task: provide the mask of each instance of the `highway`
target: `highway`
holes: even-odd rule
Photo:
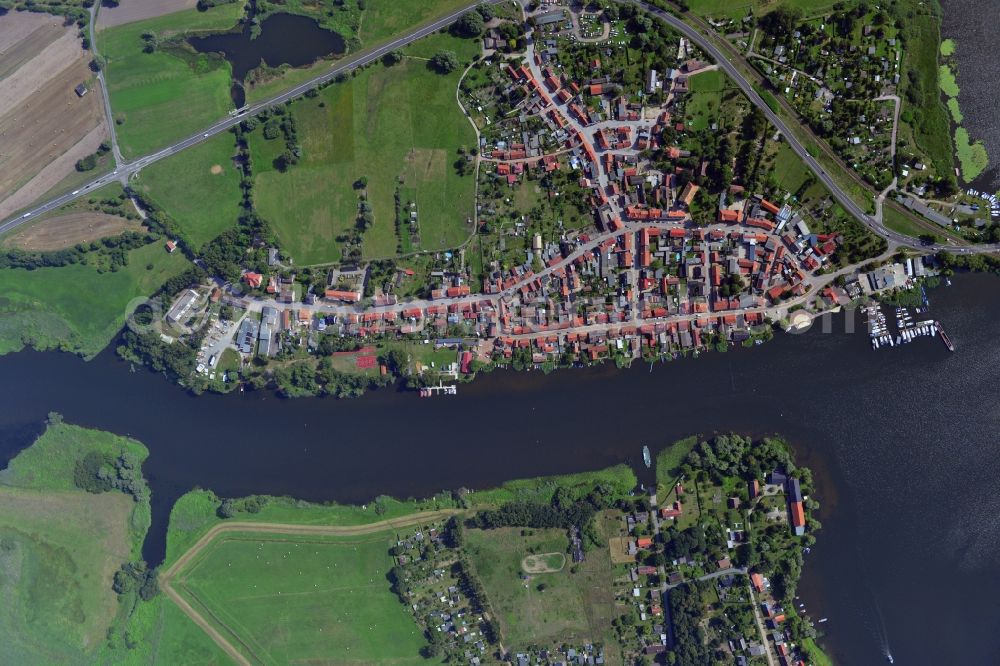
[[[894,231],[886,227],[881,220],[869,215],[856,204],[808,152],[785,123],[765,102],[739,70],[711,40],[676,16],[640,0],[616,0],[621,3],[635,5],[666,23],[696,44],[715,61],[780,132],[793,150],[828,189],[845,210],[877,234],[896,244],[927,252],[946,251],[956,254],[974,254],[1000,251],[1000,244],[987,244],[968,246],[957,246],[945,244],[935,244],[925,245],[917,239]]]
[[[472,0],[460,9],[425,26],[416,28],[405,34],[370,51],[364,51],[336,62],[329,71],[272,98],[242,108],[238,114],[228,116],[198,133],[149,155],[118,165],[111,173],[103,175],[74,191],[64,194],[5,221],[0,227],[0,234],[5,233],[42,215],[115,181],[124,181],[147,166],[195,145],[240,123],[245,117],[254,115],[270,107],[282,104],[316,87],[331,81],[340,75],[373,62],[394,50],[404,47],[451,24],[467,11],[482,4],[498,4],[506,0]],[[109,114],[109,122],[113,122]]]

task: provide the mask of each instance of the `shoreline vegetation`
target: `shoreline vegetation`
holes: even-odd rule
[[[0,506],[0,561],[8,566],[28,558],[51,579],[44,595],[31,575],[0,583],[9,602],[0,614],[0,628],[11,628],[46,603],[56,603],[46,623],[26,628],[26,639],[53,645],[69,661],[91,663],[273,662],[277,653],[301,659],[374,661],[459,658],[470,647],[487,663],[518,652],[552,663],[573,649],[622,664],[654,653],[671,665],[735,657],[730,639],[776,652],[771,631],[762,634],[753,620],[755,606],[763,608],[788,649],[813,663],[828,663],[809,619],[796,614],[793,600],[804,559],[820,528],[811,472],[795,465],[790,445],[776,437],[753,440],[736,435],[695,436],[664,447],[656,457],[656,487],[643,490],[630,467],[511,481],[492,489],[443,492],[424,500],[378,497],[363,506],[315,503],[263,495],[224,499],[205,489],[180,496],[170,512],[165,561],[155,570],[140,560],[141,543],[149,526],[149,490],[140,473],[147,450],[137,441],[65,424],[53,413],[43,434],[0,472],[0,495],[17,499]],[[59,599],[84,594],[91,634],[101,639],[69,647],[76,621]],[[94,516],[53,523],[43,513],[69,496],[78,507],[59,509],[68,516],[82,509]],[[113,511],[121,524],[94,542],[95,516]],[[672,632],[651,632],[656,622],[672,622]],[[658,633],[671,633],[673,640],[661,643]],[[711,497],[730,497],[720,508]],[[117,549],[96,550],[118,539]],[[19,663],[37,663],[27,653]],[[669,604],[669,617],[656,609]]]
[[[954,134],[955,153],[958,160],[961,177],[966,183],[972,182],[988,168],[990,161],[986,148],[981,140],[973,140],[968,131],[962,124],[964,117],[960,108],[960,88],[957,81],[957,65],[955,53],[958,46],[955,39],[944,39],[940,45],[939,85],[952,120],[951,124]]]

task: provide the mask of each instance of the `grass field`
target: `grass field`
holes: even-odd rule
[[[93,267],[81,264],[32,270],[0,268],[0,353],[8,353],[29,346],[41,349],[59,348],[92,358],[107,345],[125,321],[127,307],[132,299],[152,294],[169,278],[185,270],[190,265],[180,253],[167,254],[159,242],[129,252],[129,265],[117,271],[100,273]]]
[[[123,563],[137,557],[149,523],[149,503],[136,503],[129,495],[116,491],[93,495],[74,487],[73,471],[76,461],[93,450],[115,456],[127,450],[141,460],[148,456],[145,447],[130,439],[59,423],[51,425],[35,443],[12,460],[0,476],[0,612],[0,660],[10,664],[111,663],[121,659],[109,658],[105,641],[109,629],[122,611],[111,587],[112,574]]]
[[[465,0],[367,0],[365,10],[357,17],[358,12],[352,9],[346,11],[328,12],[322,5],[306,0],[292,0],[280,6],[279,10],[311,16],[325,26],[338,32],[349,40],[354,35],[360,40],[362,50],[373,48],[399,34],[448,14],[466,4]],[[287,67],[281,76],[261,83],[247,89],[247,102],[253,102],[268,98],[317,76],[330,69],[331,62],[322,60],[309,67],[293,69]]]
[[[98,50],[107,61],[106,72],[113,111],[115,116],[120,147],[126,158],[148,153],[178,139],[195,133],[226,115],[233,106],[229,94],[231,72],[229,64],[216,57],[186,53],[182,59],[180,51],[161,48],[153,53],[144,53],[142,35],[148,31],[163,38],[185,32],[226,30],[234,26],[242,12],[241,2],[219,6],[202,12],[192,9],[107,29],[97,34]]]
[[[918,91],[920,103],[912,108],[912,120],[908,122],[901,116],[901,125],[908,126],[900,133],[903,138],[912,133],[913,140],[921,151],[925,153],[939,176],[951,174],[954,163],[949,114],[941,99],[938,78],[940,73],[938,58],[940,46],[940,22],[938,17],[929,11],[925,4],[911,0],[907,3],[914,6],[911,17],[906,20],[901,34],[907,45],[904,54],[904,69],[915,71],[920,80]]]
[[[319,505],[287,498],[269,497],[259,513],[242,516],[255,522],[292,523],[303,525],[336,525],[343,526],[364,525],[384,520],[408,516],[419,511],[453,508],[454,502],[440,498],[401,501],[386,497],[382,497],[363,507],[348,505]],[[167,551],[165,561],[169,563],[177,559],[213,526],[223,521],[216,514],[221,500],[209,491],[199,490],[187,493],[176,502],[172,509],[167,537]]]
[[[564,529],[540,529],[502,528],[493,530],[467,530],[466,535],[467,551],[500,623],[505,647],[514,650],[532,645],[548,646],[589,641],[608,643],[612,642],[611,623],[614,608],[610,554],[606,547],[587,552],[585,562],[555,572],[531,575],[528,580],[521,579],[523,558],[531,554],[565,553],[568,547],[568,539]],[[553,557],[552,565],[558,566]]]
[[[691,12],[703,16],[716,18],[727,17],[735,19],[740,19],[751,11],[758,16],[783,6],[801,9],[805,16],[817,15],[832,10],[838,0],[687,0]],[[850,6],[857,3],[849,0],[845,5]]]
[[[918,224],[909,217],[890,206],[885,206],[883,210],[884,222],[887,227],[894,231],[914,237],[919,237],[920,235],[928,233],[928,229]]]
[[[705,129],[718,119],[721,110],[723,95],[728,83],[728,79],[721,71],[713,70],[691,77],[689,81],[690,93],[685,111],[685,122],[694,130]]]
[[[272,166],[273,159],[284,149],[281,139],[265,140],[261,128],[250,135],[255,174],[255,201],[260,214],[271,222],[285,251],[292,255],[299,266],[339,260],[341,250],[335,238],[353,226],[357,216],[358,194],[352,184],[362,176],[368,179],[367,193],[376,222],[364,235],[364,254],[370,258],[396,255],[395,192],[398,184],[414,190],[420,219],[422,250],[455,247],[470,235],[465,220],[473,214],[474,177],[459,177],[452,166],[460,146],[475,147],[475,133],[457,106],[455,95],[460,72],[442,76],[428,69],[423,59],[444,48],[454,50],[466,62],[479,46],[476,42],[435,34],[406,50],[410,57],[393,67],[374,66],[349,81],[326,88],[318,97],[297,102],[292,107],[304,153],[300,163],[283,174]]]
[[[602,470],[566,475],[508,481],[498,488],[479,491],[470,494],[465,498],[471,506],[499,505],[505,502],[520,501],[549,504],[558,489],[565,489],[573,499],[583,498],[599,485],[609,488],[613,496],[625,496],[637,486],[638,481],[632,469],[624,464]]]
[[[662,450],[656,455],[655,468],[658,492],[666,492],[673,484],[680,473],[680,467],[689,453],[698,442],[698,436],[692,436],[673,443]],[[663,490],[659,491],[662,485]]]
[[[219,134],[191,148],[150,166],[142,171],[138,181],[138,188],[163,209],[176,221],[193,248],[198,248],[236,224],[241,200],[240,174],[231,161],[236,151],[233,135],[227,132]]]
[[[386,576],[393,564],[387,550],[397,541],[392,530],[361,537],[288,536],[259,534],[225,534],[212,543],[178,576],[176,587],[199,608],[209,611],[213,624],[238,637],[236,644],[264,663],[420,663],[419,651],[425,642],[421,631],[391,589]]]
[[[774,176],[779,187],[793,194],[797,192],[810,176],[811,172],[806,169],[801,159],[786,142],[782,142],[780,147],[775,157],[774,168]]]

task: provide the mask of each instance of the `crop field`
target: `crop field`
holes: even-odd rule
[[[234,166],[232,158],[236,153],[233,134],[226,132],[210,138],[199,144],[144,169],[138,179],[138,189],[167,212],[179,225],[192,247],[198,248],[236,224],[241,198],[240,185],[240,171]]]
[[[233,533],[218,537],[176,578],[175,587],[244,653],[263,663],[420,663],[419,652],[426,640],[393,591],[386,577],[393,564],[387,550],[396,542],[393,531],[355,537],[339,537],[246,533]]]
[[[291,107],[297,121],[304,157],[284,174],[272,166],[273,159],[285,148],[281,139],[265,140],[261,129],[250,134],[255,176],[255,201],[260,214],[272,224],[284,248],[300,266],[335,261],[342,255],[336,238],[356,223],[359,192],[353,188],[358,178],[366,177],[368,200],[373,209],[374,225],[364,234],[363,251],[366,258],[396,255],[395,196],[397,186],[414,193],[419,217],[421,243],[419,249],[451,248],[465,241],[471,232],[465,220],[473,215],[474,177],[458,175],[453,166],[459,147],[475,147],[475,133],[459,109],[455,97],[460,71],[443,76],[430,70],[423,59],[442,49],[452,49],[466,62],[478,47],[476,42],[437,34],[410,47],[406,60],[392,67],[374,66],[349,81],[328,87],[315,98],[302,100]]]
[[[189,264],[180,253],[168,254],[159,242],[129,252],[129,265],[117,271],[101,273],[91,266],[80,264],[52,268],[0,270],[0,354],[16,351],[28,345],[41,349],[58,348],[92,357],[106,346],[124,323],[127,307],[132,299],[152,294],[169,278],[185,270]]]
[[[0,636],[4,636],[0,653],[5,663],[20,664],[67,663],[96,663],[109,626],[114,622],[119,604],[110,584],[114,570],[136,555],[148,526],[149,504],[139,505],[122,492],[91,494],[75,488],[73,477],[74,462],[91,450],[117,454],[128,449],[141,459],[146,457],[146,449],[136,442],[109,434],[61,424],[51,425],[37,442],[14,458],[6,470],[0,472],[0,597]]]
[[[199,131],[227,114],[232,107],[230,96],[231,71],[229,65],[219,57],[193,53],[178,47],[160,46],[154,53],[144,53],[142,35],[147,32],[157,35],[160,40],[183,33],[226,30],[234,26],[242,12],[242,5],[236,3],[219,6],[204,12],[190,9],[102,30],[96,35],[99,53],[107,60],[106,75],[122,153],[127,157],[146,154]]]
[[[17,13],[0,17],[0,103],[0,219],[30,204],[74,172],[75,162],[96,150],[107,135],[98,91],[79,97],[73,90],[80,82],[92,87],[93,74],[88,67],[89,54],[83,50],[75,29],[63,25],[62,19],[46,15]]]
[[[140,224],[121,217],[97,212],[79,212],[60,215],[46,219],[44,223],[21,227],[11,235],[3,239],[3,246],[32,251],[50,251],[72,247],[81,243],[86,243],[106,237],[117,235],[127,230],[140,230]]]
[[[197,0],[144,0],[140,2],[124,2],[114,7],[102,6],[98,15],[97,27],[102,29],[160,16],[188,9],[194,9],[197,5]]]
[[[499,618],[505,646],[512,650],[533,645],[547,646],[590,641],[608,643],[612,642],[611,622],[614,611],[610,554],[606,547],[587,552],[584,562],[547,573],[531,574],[527,580],[522,579],[524,559],[537,552],[546,561],[550,555],[566,553],[569,543],[564,529],[543,529],[501,528],[490,530],[468,530],[466,534],[467,550],[492,606]],[[557,564],[552,557],[552,569]]]

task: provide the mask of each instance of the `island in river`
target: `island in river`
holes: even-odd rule
[[[811,470],[795,466],[788,445],[775,437],[758,440],[732,435],[688,439],[666,447],[657,458],[657,485],[644,491],[630,467],[510,482],[492,490],[443,492],[425,501],[400,501],[381,495],[363,506],[324,505],[264,495],[222,500],[208,490],[191,490],[171,510],[165,563],[153,570],[137,554],[149,523],[149,493],[140,468],[146,449],[135,441],[69,425],[53,413],[42,436],[0,472],[0,557],[8,569],[22,572],[3,581],[6,603],[0,622],[2,635],[30,637],[4,649],[22,664],[49,663],[54,658],[90,663],[136,659],[165,664],[228,658],[237,663],[310,660],[465,659],[470,652],[483,663],[501,663],[514,657],[548,665],[584,654],[611,663],[634,663],[651,657],[668,665],[785,655],[816,663],[825,658],[815,644],[816,630],[795,601],[799,573],[818,528]],[[44,609],[46,622],[30,622]]]

